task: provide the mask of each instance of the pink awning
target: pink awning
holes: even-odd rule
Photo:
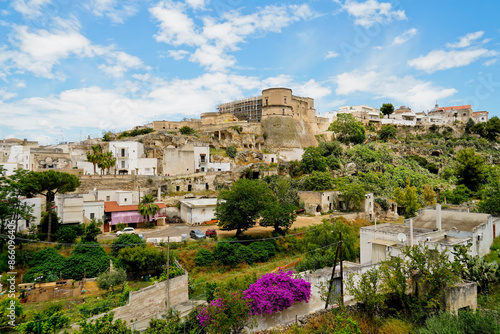
[[[141,215],[136,211],[126,211],[124,212],[112,212],[111,215],[111,225],[115,225],[121,223],[125,224],[132,223],[137,223],[145,221],[144,217]],[[158,219],[158,214],[154,216],[154,219]]]

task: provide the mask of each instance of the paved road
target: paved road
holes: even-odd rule
[[[141,233],[145,239],[150,238],[163,238],[168,236],[175,237],[181,237],[182,234],[187,234],[189,238],[189,231],[196,229],[201,230],[204,234],[207,229],[216,229],[218,232],[218,227],[214,225],[194,226],[183,224],[169,224],[165,226],[157,227],[154,229],[135,229],[136,233]],[[100,235],[99,240],[117,239],[116,233],[109,233],[111,234]]]

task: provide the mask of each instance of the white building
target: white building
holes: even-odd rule
[[[272,163],[276,163],[279,161],[284,161],[286,162],[296,160],[301,160],[304,152],[304,149],[300,148],[296,148],[291,150],[286,150],[280,151],[276,153],[268,153],[263,155],[263,159],[266,163],[270,164]]]
[[[29,230],[32,226],[36,226],[40,224],[42,209],[42,202],[41,197],[34,197],[32,198],[25,198],[21,200],[22,203],[27,205],[31,207],[30,219],[25,219],[27,220],[22,219],[18,221],[18,225],[17,232],[25,232]]]
[[[83,203],[84,203],[82,194],[57,194],[55,198],[56,211],[59,218],[61,224],[79,224],[83,223],[84,218],[83,211]]]
[[[109,143],[109,150],[117,160],[116,163],[116,169],[119,174],[155,175],[156,175],[157,162],[157,158],[145,158],[144,147],[142,143],[134,141],[114,141]]]
[[[164,149],[163,172],[166,175],[179,175],[203,172],[222,171],[231,171],[231,164],[226,162],[211,162],[210,155],[210,148],[207,146],[197,146],[189,144],[179,148],[171,146]]]
[[[419,211],[419,216],[411,220],[407,220],[404,224],[388,223],[364,227],[360,228],[360,265],[374,264],[387,259],[391,256],[400,256],[402,248],[408,245],[426,244],[432,249],[445,250],[449,252],[450,260],[453,260],[452,249],[454,245],[463,245],[472,244],[469,254],[483,256],[488,253],[496,233],[494,218],[488,214],[472,213],[448,210],[441,211],[439,206],[437,210],[424,209]]]
[[[203,198],[199,199],[192,198],[186,199],[180,201],[180,213],[182,221],[188,224],[193,225],[198,225],[204,222],[209,221],[215,219],[215,210],[217,203],[217,198]]]

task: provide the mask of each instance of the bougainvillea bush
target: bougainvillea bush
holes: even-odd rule
[[[286,309],[296,302],[308,302],[311,295],[311,284],[302,279],[293,279],[294,271],[285,272],[281,271],[278,273],[271,273],[263,276],[243,292],[245,298],[250,300],[251,315],[260,315],[266,313],[271,314]]]
[[[200,325],[208,333],[241,333],[243,329],[247,326],[251,327],[249,301],[243,298],[241,291],[237,292],[230,292],[226,290],[216,289],[216,299],[212,300],[209,305],[201,308],[198,314],[198,318]]]

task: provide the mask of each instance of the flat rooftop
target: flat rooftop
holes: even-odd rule
[[[441,210],[441,225],[443,230],[448,231],[452,230],[455,226],[456,230],[462,231],[473,232],[475,228],[487,222],[490,216],[489,214],[479,213],[474,213],[446,210]],[[422,210],[422,214],[413,219],[413,226],[419,228],[432,230],[436,229],[436,210],[424,209],[426,210]]]

